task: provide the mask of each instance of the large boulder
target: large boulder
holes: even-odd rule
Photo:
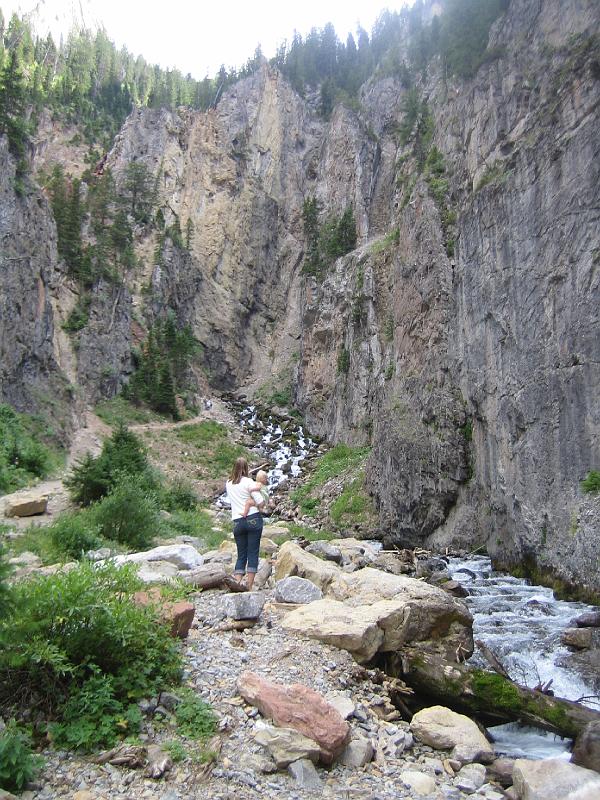
[[[322,592],[316,585],[307,579],[296,576],[291,576],[281,580],[276,583],[274,596],[276,602],[298,604],[307,604],[322,598]]]
[[[475,723],[469,718],[442,706],[433,706],[417,712],[413,717],[410,726],[410,730],[419,741],[436,749],[451,750],[451,757],[464,764],[476,761],[491,763],[495,757],[493,748]]]
[[[600,773],[600,721],[592,721],[585,726],[578,736],[572,753],[571,762],[575,764]]]
[[[4,508],[4,513],[5,517],[26,517],[36,515],[44,514],[47,509],[48,499],[47,495],[32,492],[28,492],[12,496],[5,499]]]
[[[278,769],[283,769],[296,760],[307,758],[316,763],[320,754],[320,747],[314,740],[300,733],[292,728],[279,727],[263,723],[255,736],[255,742],[266,748],[272,757]]]
[[[395,652],[410,644],[418,643],[421,648],[453,661],[459,648],[466,654],[473,653],[472,616],[463,602],[440,589],[407,577],[389,574],[369,567],[352,573],[338,572],[329,586],[329,595],[336,599],[325,599],[289,613],[281,624],[288,630],[321,640],[347,650],[359,661],[368,661],[378,652]]]
[[[249,703],[258,708],[262,715],[272,720],[280,727],[292,728],[307,737],[316,741],[320,749],[320,758],[323,763],[330,764],[344,749],[349,737],[350,729],[348,724],[330,704],[317,692],[301,684],[283,685],[268,681],[251,672],[244,672],[239,677],[237,686],[239,694]]]
[[[204,562],[203,556],[192,546],[187,544],[172,544],[168,545],[159,546],[147,551],[117,556],[114,560],[116,564],[131,563],[150,563],[158,561],[164,562],[168,562],[174,565],[180,570],[190,570],[202,566]]]
[[[280,547],[277,559],[274,576],[276,581],[292,576],[297,576],[307,579],[324,591],[338,575],[340,571],[339,567],[331,562],[325,561],[305,551],[294,542],[288,541]]]
[[[282,619],[282,627],[288,631],[319,640],[348,651],[360,662],[369,661],[379,651],[384,639],[384,631],[378,626],[376,612],[370,605],[354,608],[335,600],[324,599],[293,610]]]
[[[557,758],[532,761],[524,759],[516,760],[513,771],[513,785],[520,800],[596,800],[600,795],[600,776],[595,772]]]
[[[596,610],[584,613],[573,620],[571,624],[580,627],[600,627],[600,610]]]

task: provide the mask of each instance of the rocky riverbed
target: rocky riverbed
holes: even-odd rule
[[[212,754],[206,759],[192,757],[169,766],[159,778],[148,777],[147,770],[48,749],[43,755],[46,763],[35,785],[21,795],[26,800],[69,798],[76,800],[183,800],[187,798],[298,798],[319,795],[330,798],[457,800],[538,797],[528,793],[532,779],[527,772],[535,762],[500,760],[474,721],[438,706],[417,713],[409,724],[398,710],[411,691],[399,681],[359,664],[346,648],[354,641],[352,631],[333,631],[326,627],[344,608],[348,625],[363,624],[370,608],[385,631],[377,645],[384,651],[394,618],[389,609],[405,602],[399,590],[419,603],[405,605],[401,619],[414,621],[407,627],[425,649],[437,648],[437,634],[415,629],[415,609],[427,606],[442,618],[447,608],[462,607],[462,601],[421,581],[364,566],[365,560],[377,561],[366,545],[348,540],[309,545],[310,549],[334,557],[341,552],[341,563],[318,557],[287,541],[261,564],[264,588],[252,593],[230,594],[228,588],[202,591],[192,597],[195,618],[187,639],[181,644],[185,655],[185,683],[213,707],[219,730],[208,746]],[[194,745],[179,735],[171,714],[178,701],[177,694],[143,701],[144,725],[137,747],[155,748],[177,740],[193,755]],[[216,564],[231,568],[233,542],[225,541],[219,551],[197,555],[185,565],[181,559],[194,549],[188,542],[178,556],[175,547],[161,547],[161,556],[177,561],[178,574],[193,583],[204,569]],[[598,774],[563,763],[544,762],[553,780],[568,780],[560,800],[569,797],[570,788],[589,785],[594,792],[600,785]],[[287,699],[307,697],[300,715],[308,723],[313,739],[299,734],[298,713],[285,708]],[[323,758],[332,727],[344,734],[334,756]],[[330,603],[337,604],[334,617],[327,608],[301,633],[303,618]],[[372,575],[379,576],[380,595],[372,597]],[[160,562],[144,562],[140,554],[140,575]],[[521,788],[509,790],[514,766]],[[316,718],[319,707],[325,708],[325,718]],[[305,577],[285,577],[303,572]]]

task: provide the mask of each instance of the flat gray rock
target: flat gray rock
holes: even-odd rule
[[[321,589],[307,579],[295,576],[291,576],[278,581],[275,586],[275,601],[284,603],[305,604],[322,599],[322,594]]]
[[[306,759],[302,759],[291,763],[288,767],[288,772],[294,777],[298,787],[307,791],[322,791],[323,787],[323,783],[312,761]]]
[[[224,609],[227,616],[235,620],[239,620],[258,619],[265,603],[265,595],[258,592],[242,592],[223,595]]]

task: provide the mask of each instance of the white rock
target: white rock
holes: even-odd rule
[[[581,767],[557,758],[532,761],[524,759],[516,759],[513,771],[513,777],[514,785],[520,800],[598,800],[600,796],[600,775],[594,771]]]
[[[341,756],[339,760],[341,764],[351,767],[361,767],[373,760],[374,750],[370,740],[358,733],[355,733]]]
[[[224,608],[228,616],[235,620],[258,619],[265,603],[266,598],[263,593],[255,592],[245,592],[239,593],[234,593],[223,595]]]
[[[478,790],[485,782],[486,774],[486,770],[484,766],[480,764],[467,764],[461,768],[455,781],[455,786],[467,793],[472,793]]]
[[[204,563],[203,557],[192,545],[181,544],[159,546],[148,551],[118,556],[114,559],[116,564],[150,562],[160,561],[172,563],[180,570],[190,570],[200,566]]]
[[[400,773],[400,778],[404,784],[419,796],[431,794],[435,791],[436,784],[434,778],[421,772],[411,770],[407,770]]]
[[[331,692],[325,695],[325,698],[329,704],[333,706],[343,719],[349,719],[354,713],[355,709],[355,705],[351,698],[341,692]]]
[[[410,727],[413,734],[422,742],[436,749],[452,749],[451,757],[465,763],[476,761],[489,763],[495,758],[492,746],[471,719],[442,706],[433,706],[417,712],[413,717]]]
[[[268,723],[262,723],[256,726],[258,730],[255,736],[255,741],[268,750],[278,768],[281,769],[298,760],[307,759],[317,762],[320,752],[319,744],[291,728],[277,727]]]

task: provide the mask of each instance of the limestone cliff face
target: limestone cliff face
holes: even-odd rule
[[[600,243],[598,233],[599,182],[600,8],[594,0],[514,0],[492,28],[490,45],[497,57],[466,82],[448,78],[434,62],[416,87],[432,114],[433,143],[443,156],[447,189],[441,197],[415,155],[414,140],[400,141],[406,88],[394,77],[376,77],[361,89],[359,113],[338,105],[327,122],[318,115],[315,100],[300,98],[277,72],[267,66],[230,89],[211,112],[136,110],[125,124],[107,160],[121,186],[130,161],[142,161],[157,178],[158,203],[167,225],[194,226],[188,250],[167,241],[156,259],[157,230],[139,225],[134,235],[139,267],[121,288],[96,287],[88,325],[74,353],[57,325],[74,301],[56,258],[54,229],[44,198],[15,199],[3,169],[2,222],[17,257],[32,250],[19,231],[35,229],[36,253],[26,261],[27,280],[20,286],[2,272],[3,352],[1,395],[12,401],[63,372],[91,400],[117,391],[130,370],[131,329],[172,308],[202,342],[205,371],[216,389],[290,386],[310,428],[330,439],[372,445],[366,480],[380,514],[381,534],[403,544],[486,546],[501,562],[529,561],[600,589],[598,500],[582,497],[578,481],[600,464],[600,338],[598,328]],[[314,195],[328,215],[353,205],[359,238],[356,250],[335,262],[318,280],[304,274],[303,200]],[[20,302],[19,323],[3,321]]]

